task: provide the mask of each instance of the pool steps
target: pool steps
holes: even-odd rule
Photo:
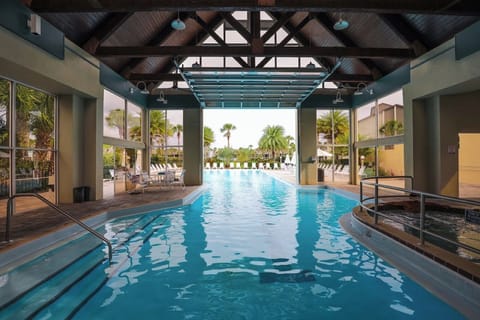
[[[7,319],[13,314],[18,318],[67,318],[71,316],[108,280],[108,274],[118,272],[129,256],[153,235],[158,228],[151,225],[161,215],[144,215],[139,217],[126,217],[110,224],[107,232],[104,225],[97,230],[105,234],[107,238],[111,238],[114,249],[114,257],[110,266],[108,265],[105,246],[95,238],[87,234],[47,253],[48,258],[41,262],[38,258],[15,269],[8,273],[8,281],[12,281],[8,288],[16,288],[11,290],[0,290],[0,320]],[[43,275],[37,279],[31,279],[32,274]]]

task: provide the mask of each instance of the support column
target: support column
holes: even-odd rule
[[[316,129],[316,109],[298,109],[297,113],[298,115],[297,129],[298,135],[297,140],[298,144],[297,171],[299,184],[304,185],[310,185],[317,184],[317,157],[316,142],[317,138]]]
[[[203,110],[199,108],[200,109],[185,109],[183,112],[183,122],[184,132],[183,130],[184,137],[183,141],[184,155],[184,167],[186,171],[184,179],[186,185],[201,185],[203,182]]]

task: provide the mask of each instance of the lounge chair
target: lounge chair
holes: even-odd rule
[[[273,168],[274,170],[278,170],[279,168],[278,163],[276,162],[273,163]]]
[[[244,162],[243,164],[243,168],[245,169],[249,169],[248,162]]]
[[[261,161],[259,164],[258,162],[258,169],[264,169],[264,165]]]
[[[211,169],[210,164],[208,161],[205,165],[205,169]]]
[[[236,164],[235,168],[237,169],[241,169],[241,165],[240,162],[236,162]]]
[[[224,169],[224,162],[220,162],[219,168],[222,169]]]
[[[217,164],[218,163],[214,162],[213,163],[212,169],[217,169]]]
[[[257,169],[257,167],[256,162],[252,162],[251,167],[253,169]]]

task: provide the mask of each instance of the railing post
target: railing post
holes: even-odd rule
[[[363,183],[364,182],[360,181],[360,196],[359,194],[360,200],[360,204],[363,205]],[[363,207],[361,205],[360,207],[360,211],[363,211]]]
[[[12,199],[10,196],[7,201],[7,208],[6,221],[5,238],[5,242],[9,242],[10,240],[10,232],[11,226],[10,228],[11,223],[12,207]]]
[[[378,222],[378,213],[377,215],[378,209],[378,179],[376,179],[376,181],[374,191],[375,202],[374,209],[374,223],[377,224]]]
[[[421,193],[420,196],[420,238],[420,244],[423,245],[424,243],[424,230],[425,212],[425,197],[423,193]]]

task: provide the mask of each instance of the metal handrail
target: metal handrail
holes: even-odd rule
[[[19,193],[9,197],[7,203],[6,229],[5,232],[5,241],[10,242],[11,217],[13,216],[13,209],[12,202],[14,198],[21,197],[34,197],[40,200],[46,204],[50,207],[69,219],[104,242],[105,242],[108,248],[108,256],[110,263],[112,259],[112,253],[113,249],[110,241],[101,234],[84,223],[80,220],[74,217],[67,212],[51,202],[47,199],[39,194],[33,193]]]
[[[374,223],[378,224],[378,216],[382,216],[400,224],[410,227],[418,231],[421,244],[424,245],[424,234],[426,234],[463,248],[475,253],[480,254],[480,250],[471,246],[452,240],[446,238],[438,234],[430,232],[424,228],[425,214],[425,203],[427,198],[439,199],[464,204],[476,206],[480,206],[480,202],[472,200],[463,199],[424,192],[377,183],[379,179],[398,178],[410,178],[413,182],[413,177],[409,176],[397,176],[387,177],[389,176],[381,177],[374,177],[364,178],[360,183],[360,202],[361,208],[366,210],[368,212],[372,212],[374,216]],[[378,201],[380,197],[378,194],[378,188],[388,189],[408,193],[408,197],[412,197],[414,195],[419,196],[420,200],[420,226],[418,227],[412,224],[400,220],[383,213],[378,210]],[[375,189],[374,193],[374,197],[363,198],[363,185],[369,185],[374,186]],[[374,209],[368,207],[365,203],[365,201],[375,199],[374,204]],[[397,197],[400,195],[389,195],[384,197]],[[375,179],[375,182],[365,181],[363,180],[372,180]]]

